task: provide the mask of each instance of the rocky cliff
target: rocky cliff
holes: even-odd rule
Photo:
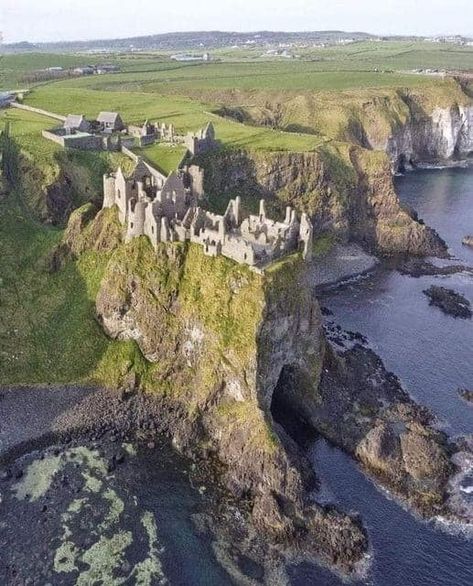
[[[247,208],[254,208],[259,197],[266,197],[273,207],[272,213],[281,214],[285,205],[291,205],[300,211],[306,211],[313,220],[316,234],[331,233],[343,241],[353,240],[382,255],[403,254],[444,256],[446,252],[445,244],[432,229],[418,222],[412,213],[401,206],[393,184],[389,160],[384,153],[369,150],[346,143],[332,143],[309,153],[283,153],[236,151],[224,151],[199,158],[199,163],[205,170],[205,188],[210,197],[210,203],[221,208],[225,207],[228,198],[236,194],[242,195]]]
[[[237,96],[223,93],[219,96],[223,105],[219,113],[250,124],[268,125],[288,131],[316,133],[338,141],[345,141],[368,149],[381,150],[388,154],[395,171],[417,163],[442,161],[470,156],[473,151],[473,101],[466,88],[453,79],[442,80],[438,79],[431,84],[419,87],[390,89],[378,88],[340,92],[297,92],[273,93],[263,92],[241,93]],[[237,106],[235,100],[240,102]]]
[[[421,162],[442,161],[469,157],[473,152],[473,105],[461,105],[455,103],[445,108],[435,108],[429,115],[412,116],[407,123],[394,131],[387,141],[377,146],[385,149],[395,169],[403,169]]]
[[[162,405],[159,424],[173,439],[174,445],[184,452],[214,462],[221,480],[243,507],[249,506],[255,525],[276,543],[316,555],[346,570],[353,570],[366,551],[366,537],[358,521],[333,509],[326,509],[308,501],[306,486],[315,480],[301,452],[283,429],[274,424],[271,412],[272,396],[284,367],[296,368],[306,382],[308,391],[319,382],[325,347],[319,307],[309,288],[305,286],[303,263],[298,255],[283,260],[263,276],[221,257],[207,258],[198,245],[161,245],[156,253],[145,236],[125,244],[117,237],[112,210],[102,211],[92,220],[88,206],[73,213],[59,257],[64,258],[64,252],[77,256],[100,241],[99,248],[112,252],[96,298],[97,318],[109,336],[117,340],[136,341],[145,359],[138,366],[117,362],[118,384],[123,387],[138,387],[154,396]]]

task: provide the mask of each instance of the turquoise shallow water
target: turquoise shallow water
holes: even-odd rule
[[[473,389],[473,321],[455,319],[430,306],[422,291],[434,283],[460,291],[473,303],[473,276],[467,274],[414,278],[381,268],[371,275],[327,294],[321,301],[335,314],[331,318],[344,328],[361,332],[384,361],[388,369],[396,373],[417,401],[430,407],[443,427],[452,435],[473,434],[473,408],[460,399],[457,392],[459,387]],[[360,471],[354,462],[339,451],[320,441],[310,452],[317,473],[322,477],[324,498],[346,509],[360,512],[368,530],[373,549],[370,570],[365,582],[377,586],[423,586],[427,585],[468,586],[473,585],[473,541],[470,537],[449,534],[435,525],[420,521],[376,488]],[[473,266],[473,250],[462,246],[461,241],[464,236],[473,232],[473,168],[458,169],[422,170],[396,179],[397,187],[401,200],[415,209],[428,225],[434,227],[447,242],[456,261]],[[292,572],[292,584],[340,584],[339,580],[329,573],[306,567],[299,567]]]

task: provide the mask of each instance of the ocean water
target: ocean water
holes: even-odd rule
[[[428,406],[436,416],[440,426],[453,436],[473,434],[473,408],[458,396],[458,388],[473,389],[473,321],[453,318],[430,306],[422,291],[434,283],[462,292],[473,303],[473,276],[469,274],[415,278],[384,268],[379,268],[375,273],[324,295],[321,302],[334,313],[333,320],[344,328],[361,332],[384,361],[387,367],[399,376],[404,386],[418,402]],[[311,457],[322,483],[322,498],[347,510],[360,512],[367,528],[372,546],[371,558],[367,575],[361,583],[377,586],[471,586],[473,582],[473,540],[471,534],[464,534],[457,528],[447,528],[438,523],[427,523],[405,510],[364,475],[350,458],[320,440],[311,448]],[[414,208],[425,222],[436,229],[448,244],[456,262],[473,266],[473,250],[460,244],[464,235],[473,233],[473,168],[468,168],[420,170],[397,178],[397,190],[402,201]],[[313,567],[301,566],[291,572],[293,585],[315,584],[324,585],[341,584],[340,580],[329,573]],[[465,493],[472,489],[468,486],[464,487]]]

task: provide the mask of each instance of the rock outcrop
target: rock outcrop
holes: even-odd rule
[[[433,285],[429,289],[422,291],[430,300],[430,304],[441,309],[445,314],[465,319],[471,319],[473,314],[472,313],[470,302],[461,294],[451,289]]]
[[[425,256],[446,256],[446,245],[432,229],[417,220],[414,213],[402,207],[394,187],[389,160],[384,153],[365,149],[353,145],[332,143],[310,153],[283,153],[236,151],[227,151],[199,158],[199,163],[205,170],[205,188],[211,199],[217,199],[225,202],[233,193],[241,193],[247,206],[254,206],[260,197],[265,197],[273,207],[272,213],[282,212],[285,205],[291,205],[299,211],[308,213],[314,222],[314,234],[331,233],[342,241],[354,241],[381,255],[406,254]]]
[[[248,503],[255,524],[276,542],[291,548],[296,547],[336,564],[345,570],[352,570],[365,553],[366,537],[357,520],[331,509],[325,509],[307,500],[306,486],[315,479],[302,454],[282,429],[273,425],[271,410],[272,394],[285,367],[296,368],[309,389],[319,381],[325,346],[318,304],[304,281],[304,264],[298,255],[286,258],[262,276],[223,257],[207,258],[199,246],[188,244],[160,245],[156,253],[146,237],[117,246],[110,260],[96,300],[97,316],[109,336],[121,340],[135,340],[147,360],[147,367],[136,375],[137,385],[163,399],[162,420],[176,447],[188,454],[203,456],[215,462],[221,479],[234,496]],[[131,374],[124,368],[123,380]]]
[[[407,501],[424,515],[449,514],[444,507],[447,496],[447,483],[454,469],[450,459],[453,448],[444,434],[434,430],[432,418],[428,410],[415,404],[401,386],[396,376],[386,371],[380,359],[372,351],[356,344],[352,349],[336,354],[331,350],[326,350],[320,383],[315,392],[300,395],[301,381],[295,372],[286,371],[276,390],[280,413],[295,411],[306,424],[357,459],[380,483]]]

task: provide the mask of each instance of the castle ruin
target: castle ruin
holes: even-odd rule
[[[63,119],[63,127],[43,132],[43,136],[60,144],[64,147],[85,150],[120,150],[135,161],[135,169],[127,178],[120,167],[116,173],[104,175],[104,208],[118,207],[120,221],[126,228],[126,240],[144,235],[148,236],[155,250],[160,242],[192,242],[201,245],[205,254],[211,256],[224,256],[260,272],[272,262],[290,253],[301,251],[305,260],[311,260],[313,245],[313,226],[307,215],[302,213],[300,219],[291,207],[287,206],[284,221],[271,220],[267,215],[264,200],[260,201],[258,214],[244,214],[240,196],[230,200],[224,215],[212,213],[199,205],[204,196],[203,170],[195,165],[182,165],[167,177],[130,150],[137,137],[141,146],[152,144],[157,140],[185,145],[189,155],[194,156],[214,149],[218,146],[214,125],[210,122],[198,132],[178,136],[172,124],[146,122],[141,126],[127,126],[117,112],[101,112],[95,121],[88,121],[83,115],[69,115]]]
[[[131,177],[125,177],[120,167],[116,173],[104,175],[104,208],[118,206],[120,222],[126,227],[126,240],[146,234],[155,248],[162,242],[193,242],[202,246],[205,254],[211,256],[221,255],[259,270],[287,254],[300,250],[307,261],[311,259],[313,242],[313,226],[305,213],[299,219],[292,207],[287,207],[284,221],[276,221],[267,217],[264,200],[260,201],[258,215],[243,215],[240,196],[230,201],[224,215],[215,214],[203,209],[199,204],[199,195],[189,185],[189,173],[185,170],[179,170],[166,177],[143,160],[138,160]]]

